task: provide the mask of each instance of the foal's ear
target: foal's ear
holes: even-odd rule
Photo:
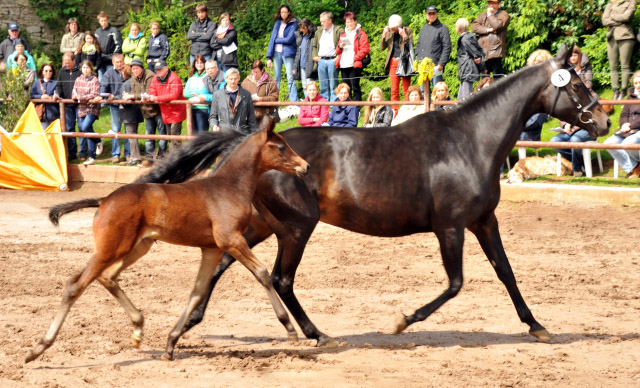
[[[563,67],[568,65],[572,50],[569,50],[566,43],[567,42],[563,43],[561,47],[560,47],[556,56],[556,60],[560,60],[561,63]]]
[[[275,118],[272,118],[270,117],[267,119],[268,116],[266,114],[265,117],[263,120],[268,120],[268,122],[266,126],[266,130],[268,134],[275,133],[274,131],[276,127],[276,122]]]

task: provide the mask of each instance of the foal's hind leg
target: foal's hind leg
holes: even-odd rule
[[[139,348],[143,335],[143,330],[144,318],[141,312],[138,310],[120,287],[117,281],[118,275],[125,269],[135,263],[138,259],[146,254],[153,244],[153,239],[144,239],[136,245],[128,256],[122,260],[112,265],[104,271],[103,271],[98,280],[116,299],[125,310],[129,316],[134,327],[131,339],[133,345],[137,348]]]
[[[200,267],[194,288],[190,296],[187,307],[170,333],[169,333],[166,350],[162,357],[164,360],[173,360],[173,353],[177,342],[181,336],[187,329],[185,325],[187,321],[193,312],[201,303],[207,291],[212,275],[222,256],[223,251],[218,249],[208,249],[202,248],[202,258]]]
[[[468,229],[475,234],[482,248],[500,279],[506,287],[515,307],[521,321],[529,325],[530,327],[529,333],[544,342],[550,341],[551,337],[548,331],[540,324],[536,321],[524,300],[517,286],[515,277],[512,270],[502,244],[499,232],[497,220],[493,212],[484,219],[472,225]]]

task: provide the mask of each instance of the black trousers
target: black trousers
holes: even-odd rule
[[[494,79],[498,79],[504,76],[502,66],[502,58],[494,58],[486,60],[485,64],[486,72],[482,77],[488,77],[492,73]]]
[[[351,89],[351,96],[350,96],[353,101],[362,101],[362,94],[360,86],[360,80],[362,72],[361,68],[350,67],[348,68],[341,68],[342,82],[348,84]]]

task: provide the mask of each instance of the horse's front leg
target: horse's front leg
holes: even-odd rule
[[[530,326],[529,333],[544,342],[550,341],[551,337],[550,333],[540,324],[536,321],[524,300],[517,286],[516,280],[502,244],[498,227],[498,222],[493,212],[482,220],[470,226],[469,230],[475,234],[482,248],[494,269],[498,277],[504,284],[514,304],[520,320]]]
[[[462,262],[462,258],[464,239],[464,227],[452,227],[441,230],[434,231],[439,241],[443,263],[449,280],[449,287],[438,297],[431,302],[416,311],[412,315],[408,316],[401,315],[396,322],[395,333],[400,333],[407,327],[416,322],[423,321],[445,303],[449,300],[457,295],[461,288],[463,283]]]
[[[200,305],[207,291],[213,273],[220,261],[223,251],[219,249],[208,249],[202,248],[202,258],[200,267],[194,288],[190,296],[186,309],[174,327],[169,334],[165,353],[161,357],[166,360],[173,360],[173,354],[175,346],[182,334],[186,331],[185,324],[198,305]]]

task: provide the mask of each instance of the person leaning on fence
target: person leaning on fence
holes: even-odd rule
[[[245,134],[249,134],[258,130],[255,116],[255,112],[250,92],[239,86],[240,76],[239,71],[235,68],[229,68],[225,74],[226,86],[222,89],[215,92],[212,100],[209,119],[209,124],[214,132],[221,131],[234,131]]]
[[[457,46],[458,78],[460,82],[457,98],[460,102],[471,94],[473,90],[473,84],[480,79],[484,69],[484,53],[478,42],[476,34],[468,32],[469,26],[469,22],[464,18],[459,18],[456,22],[456,30],[459,35]]]
[[[141,60],[134,59],[131,64],[131,69],[132,75],[130,79],[131,89],[130,93],[123,93],[123,99],[139,101],[146,101],[151,83],[156,75],[149,69],[145,70]],[[139,106],[145,123],[145,134],[150,135],[166,135],[166,128],[163,121],[159,106],[155,104],[146,103]],[[151,139],[146,139],[145,144],[145,159],[142,163],[142,167],[151,167],[154,160],[162,159],[167,151],[167,140],[158,140],[157,156],[155,146],[156,141]]]
[[[360,79],[362,75],[364,57],[370,53],[370,49],[368,37],[357,22],[356,14],[352,12],[346,12],[344,17],[345,23],[345,31],[340,35],[340,39],[336,48],[336,66],[341,72],[343,82],[350,86],[352,93],[352,100],[357,101],[362,101],[362,94],[360,86]]]
[[[541,141],[541,133],[544,123],[551,117],[545,113],[535,113],[526,121],[525,126],[519,137],[519,141]],[[548,50],[541,49],[537,49],[528,56],[526,63],[527,66],[531,66],[535,64],[549,60],[553,57]],[[569,155],[568,160],[571,160]]]
[[[636,10],[636,0],[612,0],[608,2],[602,15],[602,22],[604,27],[607,27],[606,37],[607,41],[607,53],[609,61],[611,82],[614,92],[613,100],[622,100],[626,95],[628,86],[629,76],[631,73],[631,62],[634,44],[635,35],[631,24]],[[621,84],[618,67],[620,64],[622,76]]]
[[[282,65],[284,64],[286,72],[289,95],[289,101],[293,102],[298,101],[297,85],[294,79],[293,68],[297,49],[295,35],[298,24],[298,20],[293,14],[288,5],[281,5],[275,16],[275,21],[270,38],[266,54],[268,68],[274,66],[274,72],[276,83],[281,89]]]
[[[203,79],[206,75],[205,68],[205,61],[204,56],[197,54],[191,68],[190,75],[184,88],[183,94],[185,98],[192,102],[201,102],[200,95],[206,94],[206,90]],[[209,131],[208,121],[209,111],[207,105],[191,105],[192,115],[192,126],[194,134],[201,132]]]
[[[402,18],[398,15],[390,15],[388,24],[383,31],[380,43],[380,50],[387,50],[385,62],[385,71],[388,71],[391,87],[391,101],[398,101],[400,98],[399,89],[400,79],[402,83],[403,94],[406,100],[408,96],[408,89],[411,84],[411,77],[400,77],[396,75],[399,59],[405,51],[409,51],[409,47],[413,45],[411,28],[402,26]],[[397,114],[398,111],[398,105],[392,107]]]
[[[241,87],[249,92],[253,102],[274,102],[278,101],[279,94],[276,81],[265,71],[263,63],[259,60],[255,60],[251,66],[251,72],[244,80],[241,85]],[[255,117],[257,122],[260,122],[265,115],[275,116],[277,107],[255,107]]]
[[[78,127],[81,133],[94,133],[93,124],[100,116],[100,104],[98,100],[100,87],[99,81],[94,72],[93,64],[89,61],[85,60],[81,65],[80,69],[83,74],[75,80],[71,98],[79,102],[78,109]],[[102,153],[102,141],[98,138],[87,138],[88,149],[88,155],[82,155],[81,149],[81,156],[88,156],[83,165],[91,165],[96,163],[96,157]]]
[[[303,126],[320,126],[328,121],[330,112],[328,105],[306,105],[300,107],[300,110],[298,118],[298,123]],[[305,102],[327,102],[327,100],[319,94],[319,87],[315,81],[308,81],[306,91]]]
[[[122,35],[118,28],[110,25],[108,15],[104,12],[100,12],[97,17],[98,22],[100,26],[95,30],[94,34],[100,46],[102,59],[100,63],[100,67],[97,69],[98,75],[98,79],[101,81],[104,74],[112,65],[112,56],[116,53],[122,53]]]
[[[640,143],[640,104],[624,105],[619,119],[620,125],[619,130],[606,140],[604,144],[618,144],[627,145]],[[626,178],[638,178],[640,175],[640,151],[636,150],[612,149],[608,149],[610,153],[626,173]],[[640,71],[636,71],[633,76],[632,80],[634,87],[630,92],[627,100],[636,101],[640,101]]]
[[[184,100],[182,82],[178,75],[171,71],[164,60],[160,60],[155,64],[156,74],[149,87],[149,102],[168,102],[178,100]],[[160,109],[163,121],[166,127],[169,135],[177,136],[181,135],[182,129],[182,123],[186,118],[186,104],[160,104]],[[178,140],[171,140],[171,151],[175,151],[181,146],[182,141]]]
[[[30,52],[30,47],[27,41],[21,37],[20,30],[18,24],[14,22],[10,22],[8,26],[8,37],[0,43],[0,63],[6,63],[7,58],[16,50],[14,46],[17,39],[21,39],[25,46],[25,51]]]
[[[393,109],[388,105],[367,105],[364,110],[364,116],[363,127],[383,127],[390,126],[394,117]],[[384,100],[383,91],[378,87],[373,87],[370,92],[367,99],[368,102],[379,102]]]
[[[193,22],[189,28],[187,38],[191,41],[190,58],[190,65],[192,65],[195,59],[195,55],[199,54],[204,56],[205,60],[208,60],[212,58],[212,50],[210,46],[211,40],[217,29],[217,24],[208,17],[208,9],[206,4],[202,3],[197,5],[195,9],[196,11],[197,19]]]
[[[150,29],[151,33],[149,41],[147,57],[146,60],[148,69],[155,73],[155,64],[159,59],[166,61],[170,53],[170,48],[167,36],[161,32],[160,25],[157,21],[150,22]]]
[[[500,1],[489,0],[487,11],[480,14],[472,23],[472,32],[476,33],[479,37],[479,45],[483,48],[485,55],[485,76],[492,74],[496,80],[504,76],[502,66],[502,60],[506,55],[506,49],[507,31],[510,21],[510,17],[508,13],[500,9]]]
[[[57,82],[54,70],[53,65],[49,63],[45,63],[40,68],[38,74],[38,78],[33,84],[31,88],[30,97],[32,99],[54,100],[56,92]],[[51,103],[49,104],[35,104],[38,105],[44,105],[44,109],[43,114],[40,120],[44,130],[54,121],[60,118],[59,104]]]
[[[448,27],[439,21],[438,14],[438,8],[432,5],[426,8],[426,17],[427,23],[421,28],[418,41],[417,41],[415,54],[417,59],[420,60],[426,57],[430,58],[434,64],[434,75],[432,81],[432,86],[444,80],[443,73],[451,51],[451,40]]]
[[[431,100],[432,98],[431,110],[435,111],[440,110],[445,110],[450,108],[450,106],[446,105],[437,104],[433,104],[433,102],[438,101],[451,101],[451,97],[450,97],[448,84],[444,81],[437,83],[434,87],[432,91]]]
[[[116,134],[121,133],[123,127],[120,114],[119,104],[113,104],[112,101],[121,97],[121,89],[124,79],[122,72],[125,59],[123,54],[116,53],[112,57],[112,62],[113,66],[106,71],[100,84],[100,96],[98,99],[103,103],[109,103],[111,126],[109,133]],[[111,161],[118,164],[120,160],[120,139],[112,139]],[[124,157],[127,162],[130,158],[130,150],[128,141],[124,139]]]
[[[227,12],[220,15],[220,24],[217,28],[211,39],[210,45],[212,50],[212,54],[217,63],[218,66],[223,72],[232,67],[238,68],[237,51],[238,47],[237,32],[230,22],[230,16]]]
[[[328,125],[338,127],[357,127],[359,116],[359,109],[357,106],[349,105],[337,105],[333,106],[329,116]],[[350,96],[350,89],[347,83],[340,83],[336,89],[335,92],[340,102],[345,102],[350,101],[349,94]]]
[[[7,68],[10,70],[16,67],[16,63],[15,59],[16,55],[20,54],[24,54],[27,59],[27,67],[35,71],[36,69],[36,65],[35,61],[33,57],[25,48],[25,42],[21,39],[16,39],[14,43],[16,44],[14,46],[15,50],[7,59]]]
[[[302,18],[298,24],[299,31],[295,31],[296,43],[297,49],[293,67],[294,79],[301,81],[305,98],[307,95],[307,85],[309,81],[317,77],[317,71],[316,64],[313,60],[313,43],[316,31],[316,26],[307,18]]]
[[[420,114],[425,113],[425,109],[424,105],[420,104],[420,105],[402,105],[398,111],[396,116],[392,122],[392,126],[394,126],[404,122]],[[415,102],[422,100],[422,95],[421,91],[419,87],[415,85],[411,85],[407,91],[408,101]]]
[[[124,125],[127,134],[138,134],[138,124],[144,121],[140,108],[137,104],[122,104],[119,106],[121,120]],[[134,99],[132,92],[132,71],[130,65],[124,65],[122,69],[122,74],[124,81],[121,88],[122,94],[119,98],[130,101]],[[136,166],[142,162],[138,139],[128,139],[129,147],[131,151],[131,157],[127,164],[132,166]]]
[[[79,54],[80,50],[81,44],[84,40],[84,34],[81,30],[78,20],[75,18],[70,18],[67,23],[65,29],[65,33],[62,38],[60,46],[60,51],[63,55],[68,52],[74,55]]]
[[[343,29],[333,23],[333,13],[326,11],[320,14],[320,21],[322,28],[315,35],[313,45],[313,60],[317,63],[318,79],[320,86],[320,94],[329,101],[336,101],[336,97],[335,90],[338,84],[338,72],[335,64],[336,52],[336,48],[339,42],[339,38],[343,31]]]
[[[56,92],[54,96],[54,100],[61,99],[71,99],[74,84],[76,79],[81,75],[81,71],[76,64],[75,57],[72,53],[64,53],[62,59],[63,68],[59,71],[57,79]],[[75,132],[77,117],[77,104],[71,103],[65,104],[65,113],[66,128],[60,129],[68,132]],[[66,141],[67,145],[68,161],[74,160],[78,158],[77,153],[77,147],[76,138],[68,136]],[[80,144],[81,154],[86,154],[86,138],[79,138]]]
[[[140,29],[139,24],[134,22],[130,27],[129,33],[123,42],[122,48],[122,52],[124,56],[125,64],[131,64],[133,59],[138,59],[142,60],[145,54],[148,50],[148,44],[147,40],[143,35]]]

